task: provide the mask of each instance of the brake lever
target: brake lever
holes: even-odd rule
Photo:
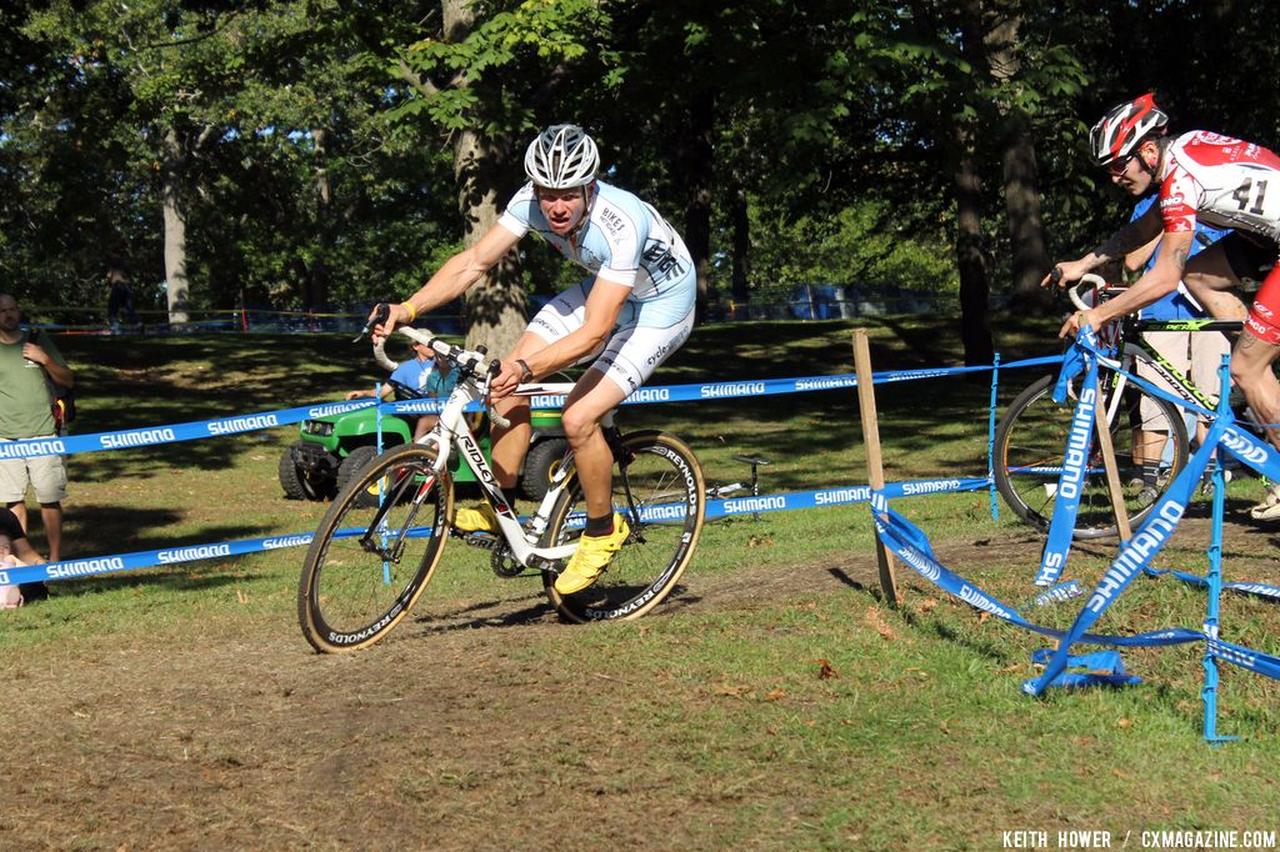
[[[386,303],[377,303],[371,313],[370,318],[356,338],[352,340],[352,343],[358,343],[369,337],[374,327],[378,325],[384,325],[390,319],[390,305]]]

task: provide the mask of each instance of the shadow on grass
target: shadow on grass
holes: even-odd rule
[[[164,509],[140,509],[114,505],[76,504],[74,513],[69,513],[63,539],[73,550],[71,554],[64,554],[64,559],[75,559],[157,549],[226,542],[238,539],[263,535],[274,530],[272,526],[248,523],[207,525],[196,530],[178,535],[167,531],[183,518],[179,511]]]
[[[468,629],[502,627],[519,627],[543,621],[555,612],[542,593],[531,593],[514,598],[498,598],[475,602],[455,610],[418,616],[413,618],[414,623],[424,627],[427,634],[445,634]],[[527,603],[528,605],[510,612],[501,611],[490,614],[480,614],[490,610],[498,610],[514,604]]]

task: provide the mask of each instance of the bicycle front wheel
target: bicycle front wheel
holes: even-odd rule
[[[1009,407],[996,429],[993,478],[1006,503],[1020,518],[1041,531],[1047,531],[1053,513],[1069,430],[1076,402],[1075,390],[1059,405],[1051,396],[1057,379],[1050,374],[1027,387]],[[1101,395],[1105,406],[1130,523],[1135,527],[1144,520],[1175,475],[1185,466],[1188,458],[1187,432],[1179,408],[1132,385],[1122,388],[1116,405],[1113,376],[1108,376]],[[1101,452],[1095,435],[1082,489],[1074,537],[1084,539],[1117,535]],[[1140,486],[1141,470],[1134,456],[1137,432],[1166,436],[1155,453],[1161,467],[1155,491],[1146,491]]]
[[[613,508],[627,520],[632,532],[604,574],[590,588],[564,597],[554,590],[555,573],[543,572],[544,586],[551,602],[563,617],[576,622],[637,618],[653,608],[675,589],[697,546],[705,518],[705,485],[702,470],[691,448],[682,440],[668,433],[638,432],[623,437],[613,473]],[[575,471],[569,470],[569,483],[552,511],[544,544],[567,544],[581,537],[587,513]]]
[[[328,653],[355,651],[375,643],[397,625],[421,596],[439,561],[448,537],[453,503],[452,481],[447,474],[437,478],[430,469],[437,455],[434,447],[408,443],[378,456],[352,478],[325,514],[306,555],[298,589],[298,618],[304,636],[317,651]]]

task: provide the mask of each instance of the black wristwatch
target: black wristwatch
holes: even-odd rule
[[[515,363],[521,367],[523,372],[520,379],[520,383],[526,383],[532,380],[535,375],[525,360],[521,359],[515,359]]]

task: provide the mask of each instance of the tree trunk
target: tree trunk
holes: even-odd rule
[[[454,170],[460,209],[464,224],[464,245],[472,246],[496,223],[504,200],[499,193],[511,183],[504,173],[507,164],[504,148],[498,141],[473,128],[456,132],[454,139]],[[466,295],[467,347],[483,345],[494,355],[505,354],[514,346],[527,324],[527,304],[517,253],[513,251],[492,268],[477,286],[473,286]],[[474,24],[473,4],[468,0],[442,0],[442,19],[445,37],[452,42],[464,39]]]
[[[966,365],[990,364],[995,356],[989,318],[989,277],[983,251],[981,195],[981,180],[977,167],[975,127],[979,122],[957,114],[953,119],[954,171],[953,178],[956,189],[957,218],[956,253],[960,283],[961,335]],[[961,53],[972,67],[981,67],[985,55],[983,38],[984,26],[981,0],[969,0],[961,8]]]
[[[988,311],[989,287],[987,270],[982,250],[981,215],[981,182],[975,164],[972,131],[958,125],[955,134],[958,158],[953,177],[956,185],[957,215],[956,255],[960,282],[961,333],[966,365],[991,364],[994,354]]]
[[[1011,277],[1015,299],[1021,302],[1040,294],[1039,283],[1049,264],[1041,221],[1035,148],[1027,127],[1027,117],[1017,102],[1021,62],[1018,47],[1022,19],[1021,10],[1016,3],[1013,8],[996,5],[987,10],[983,28],[986,34],[983,41],[988,69],[996,84],[996,105],[1004,119],[1002,142],[1003,190],[1008,228],[1011,244]],[[982,14],[971,6],[969,15]]]
[[[736,319],[740,311],[744,318],[748,317],[750,266],[750,230],[747,194],[740,184],[735,186],[731,198],[732,248],[732,298],[734,310],[729,318]]]
[[[174,129],[169,127],[164,138],[165,160],[163,166],[162,198],[164,235],[164,262],[169,320],[171,325],[181,325],[189,322],[189,287],[185,233],[185,216],[181,204],[180,187],[184,158],[181,144]]]
[[[713,174],[714,166],[713,136],[715,99],[714,93],[708,90],[695,93],[690,106],[688,133],[683,137],[678,150],[679,163],[685,185],[688,189],[683,238],[694,262],[697,275],[697,300],[696,317],[704,318],[710,293],[710,254]]]
[[[1004,198],[1011,242],[1012,282],[1015,299],[1020,302],[1038,300],[1042,292],[1039,284],[1050,264],[1045,246],[1038,187],[1035,147],[1024,126],[1020,126],[1007,137],[1003,157]]]
[[[330,275],[327,261],[331,253],[334,240],[332,216],[332,188],[327,168],[328,154],[328,132],[321,127],[310,131],[315,144],[315,189],[317,201],[317,237],[320,243],[320,250],[314,261],[307,267],[304,285],[303,301],[306,309],[311,310],[323,308],[328,304]]]

